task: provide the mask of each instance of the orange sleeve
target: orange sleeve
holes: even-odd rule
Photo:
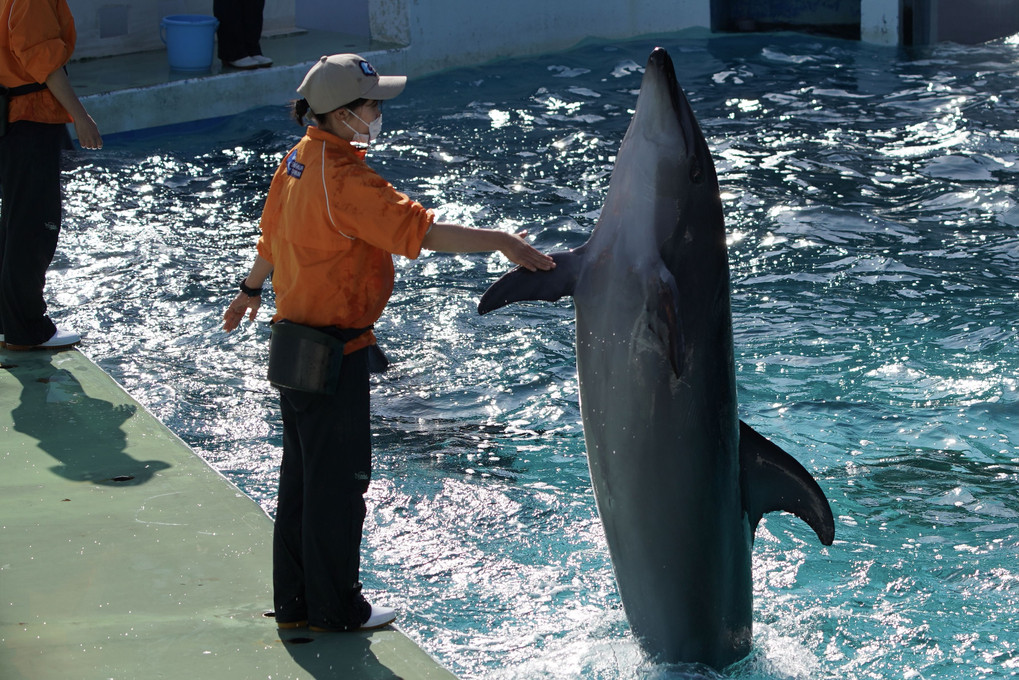
[[[420,254],[423,240],[435,218],[434,213],[396,190],[393,186],[365,164],[355,168],[347,167],[328,185],[332,188],[329,209],[334,225],[345,235],[359,239],[384,251],[414,259]]]
[[[273,259],[271,250],[265,236],[264,231],[259,237],[256,244],[256,248],[257,252],[262,258],[271,263],[273,263]]]
[[[62,29],[57,3],[46,0],[14,0],[11,10],[9,26],[11,53],[26,75],[31,77],[32,81],[42,83],[55,71],[65,65],[69,60],[73,52],[76,37],[72,19],[66,35]]]
[[[268,262],[273,263],[273,255],[269,244],[275,232],[283,206],[281,197],[282,187],[285,181],[285,161],[277,170],[273,177],[260,220],[260,234],[257,244],[257,253]]]

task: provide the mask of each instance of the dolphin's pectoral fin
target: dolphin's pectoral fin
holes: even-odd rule
[[[740,443],[739,448],[744,505],[748,515],[752,533],[756,531],[757,526],[764,513],[779,510],[787,511],[802,519],[814,530],[822,544],[831,545],[834,538],[834,522],[832,512],[825,494],[809,472],[789,454],[740,420]]]
[[[555,253],[551,256],[557,265],[549,271],[531,271],[519,266],[504,275],[487,289],[479,302],[478,311],[482,315],[513,302],[538,300],[547,301],[556,301],[563,297],[572,295],[582,266],[583,247],[574,250]]]
[[[660,269],[657,278],[651,283],[652,287],[649,296],[648,310],[650,319],[649,328],[665,346],[667,355],[674,374],[677,379],[681,377],[684,367],[685,344],[679,314],[679,293],[675,280],[664,264]]]

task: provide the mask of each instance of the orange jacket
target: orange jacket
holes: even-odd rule
[[[9,87],[45,82],[50,75],[69,61],[76,43],[76,32],[73,18],[65,0],[0,0],[0,84]],[[48,90],[12,97],[9,107],[9,122],[28,120],[45,123],[71,123],[70,115]]]
[[[363,154],[345,140],[311,126],[298,144],[289,152],[274,175],[262,215],[258,252],[274,266],[272,278],[277,310],[274,320],[285,319],[306,325],[360,328],[371,326],[380,317],[392,293],[394,281],[393,253],[416,259],[423,240],[434,219],[434,214],[398,191],[366,165]],[[376,342],[370,331],[347,343],[344,353],[350,353]]]

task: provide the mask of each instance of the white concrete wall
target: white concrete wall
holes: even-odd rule
[[[336,14],[338,22],[363,10],[368,17],[371,39],[409,46],[408,59],[422,61],[439,69],[519,54],[531,54],[563,49],[587,37],[623,38],[652,33],[665,33],[695,26],[710,27],[710,0],[615,0],[603,3],[579,2],[574,9],[549,0],[517,0],[511,3],[479,2],[475,0],[265,0],[264,33],[271,34],[293,29],[299,3],[303,13]],[[164,48],[159,36],[159,19],[170,14],[212,14],[212,0],[67,0],[76,21],[79,36],[75,59],[123,54]],[[332,28],[331,24],[308,28]]]
[[[295,23],[297,27],[354,35],[367,38],[370,34],[369,21],[369,10],[370,0],[295,0]]]
[[[580,2],[572,12],[547,0],[521,0],[504,4],[482,4],[476,0],[362,0],[368,4],[372,39],[407,46],[361,52],[383,73],[399,73],[415,77],[449,68],[518,55],[536,54],[568,48],[588,37],[617,39],[710,26],[710,0],[617,0],[602,3]],[[134,88],[87,96],[85,105],[107,133],[151,127],[203,118],[231,115],[250,108],[286,102],[312,62],[297,64],[279,63],[271,69],[174,80],[154,87]],[[197,7],[188,13],[210,13],[212,0],[176,0]],[[148,7],[150,24],[158,27],[158,12],[152,11],[153,2],[138,1],[137,17],[144,3]],[[77,5],[96,5],[103,0],[69,0]]]
[[[176,14],[197,14],[212,15],[212,0],[67,0],[74,17],[78,38],[74,59],[97,57],[161,49],[163,45],[159,36],[159,25],[161,17]],[[294,0],[266,0],[263,33],[270,33],[291,30],[294,25]]]
[[[861,15],[860,19],[861,41],[884,45],[897,45],[900,40],[900,13],[899,0],[861,0]]]
[[[294,28],[297,3],[303,3],[302,12],[336,13],[338,21],[365,5],[372,39],[410,46],[409,59],[423,61],[444,68],[518,54],[542,53],[570,46],[587,37],[623,38],[652,33],[665,33],[695,26],[710,27],[710,0],[615,0],[603,3],[579,2],[574,9],[548,0],[517,0],[511,3],[479,2],[475,0],[267,0],[264,15],[264,33],[273,34]],[[212,0],[67,0],[76,21],[79,36],[75,59],[163,49],[159,34],[159,19],[170,14],[212,14]]]
[[[475,0],[370,0],[370,26],[372,39],[407,45],[406,55],[410,68],[416,63],[426,63],[431,71],[515,55],[537,54],[567,48],[588,37],[619,39],[654,33],[666,33],[693,27],[710,27],[710,0],[613,0],[609,2],[582,1],[571,7],[549,0],[516,0],[512,2],[479,2]]]

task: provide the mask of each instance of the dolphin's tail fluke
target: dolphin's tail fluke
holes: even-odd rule
[[[739,449],[744,503],[750,522],[752,535],[764,513],[781,510],[792,513],[803,520],[814,530],[822,544],[831,545],[834,539],[835,528],[832,512],[825,494],[809,472],[790,455],[740,420],[740,445]]]
[[[549,271],[531,271],[518,266],[497,280],[483,295],[478,306],[478,314],[485,314],[513,302],[528,301],[555,301],[567,296],[572,296],[582,267],[583,246],[575,250],[556,253],[551,255],[557,266]]]

